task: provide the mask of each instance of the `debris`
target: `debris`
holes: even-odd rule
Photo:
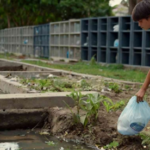
[[[53,78],[55,76],[53,74],[49,74],[48,77],[49,78]]]

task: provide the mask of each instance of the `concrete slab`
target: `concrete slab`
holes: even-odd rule
[[[10,80],[1,75],[0,76],[0,88],[3,92],[4,93],[28,93],[29,91],[27,88],[23,87],[23,85],[19,83],[14,81],[10,81]]]
[[[10,71],[12,72],[8,71],[1,71],[0,74],[5,76],[9,75],[13,76],[17,76],[27,78],[37,77],[35,76],[38,75],[45,77],[43,76],[48,76],[50,74],[57,75],[55,76],[60,76],[63,74],[61,72],[57,71],[41,71],[43,72],[39,71],[24,71],[26,72],[20,71]]]
[[[43,109],[39,109],[25,110],[24,109],[18,110],[19,109],[15,110],[11,109],[12,110],[5,110],[7,111],[0,110],[0,119],[1,121],[0,126],[0,130],[21,129],[30,129],[35,128],[33,127],[39,128],[43,127],[45,119],[46,117],[47,119],[48,114],[47,110]]]
[[[0,97],[0,109],[6,110],[9,109],[38,109],[42,108],[59,107],[66,107],[66,103],[65,105],[64,100],[68,105],[73,106],[74,106],[74,101],[71,99],[72,98],[65,96],[70,94],[70,92],[58,92],[54,93],[47,93],[25,94],[1,94]],[[88,92],[82,92],[82,94],[89,94],[96,93],[98,92],[92,91]]]

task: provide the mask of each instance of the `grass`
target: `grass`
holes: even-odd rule
[[[26,62],[27,63],[36,65],[50,68],[59,69],[76,72],[79,73],[95,75],[98,75],[111,78],[124,80],[127,81],[140,82],[144,82],[146,75],[146,73],[138,70],[132,69],[124,69],[123,65],[116,64],[114,65],[107,65],[103,66],[94,62],[95,61],[91,59],[91,61],[87,63],[88,62],[79,62],[73,65],[71,64],[49,64],[38,60],[36,61],[23,60],[22,62]],[[7,53],[5,54],[0,54],[0,58],[2,58],[11,60],[15,58],[15,56],[16,55]],[[43,58],[40,60],[47,60],[46,58],[44,59]]]
[[[6,54],[0,53],[0,58],[4,59],[13,60],[15,56],[14,54],[6,53],[4,53]]]
[[[95,64],[91,65],[90,63],[84,62],[79,62],[73,65],[71,64],[50,64],[40,61],[36,61],[25,60],[21,61],[23,62],[40,66],[45,67],[57,69],[59,69],[76,72],[79,73],[95,75],[98,75],[111,78],[124,80],[128,81],[139,82],[143,82],[146,76],[146,73],[138,70],[130,69],[124,69],[123,65],[107,65],[103,66],[99,64]]]

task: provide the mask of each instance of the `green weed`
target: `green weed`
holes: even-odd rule
[[[106,86],[110,89],[116,93],[118,93],[122,92],[122,90],[120,86],[116,83],[112,82],[106,82],[105,85]]]
[[[140,138],[141,136],[142,141],[142,145],[147,145],[150,149],[150,135],[148,135],[144,133],[140,132],[142,133],[139,133]]]
[[[103,97],[99,96],[99,94],[95,93],[97,94],[92,94],[82,95],[81,92],[77,92],[75,91],[73,92],[69,95],[68,96],[72,98],[74,100],[77,107],[77,112],[75,113],[73,113],[72,108],[67,104],[66,104],[70,110],[72,114],[74,119],[74,123],[79,124],[77,123],[81,123],[85,126],[83,127],[86,127],[90,119],[94,117],[94,120],[96,120],[98,116],[98,112],[100,105],[100,103],[103,99]],[[85,111],[85,114],[81,116],[80,113],[80,111],[81,109]]]
[[[49,142],[44,142],[50,146],[54,146],[56,144],[52,141],[47,141]]]
[[[92,65],[96,65],[95,54],[91,59],[89,64]]]
[[[119,144],[117,141],[113,141],[113,142],[103,147],[106,149],[116,148],[120,145]]]
[[[24,60],[22,61],[31,64],[33,64],[40,66],[51,68],[53,68],[65,70],[72,71],[80,73],[96,75],[98,75],[112,78],[125,80],[137,82],[144,82],[146,75],[146,73],[137,70],[129,69],[128,70],[123,68],[123,65],[103,65],[103,66],[99,64],[91,63],[96,65],[87,65],[87,63],[85,62],[79,62],[73,65],[71,64],[48,64],[44,62],[40,61],[39,60],[38,65],[37,62],[38,61],[34,61]],[[99,71],[99,70],[103,70],[104,71]]]
[[[103,100],[103,104],[107,112],[112,111],[110,110],[115,111],[119,109],[120,109],[126,105],[127,101],[126,100],[122,100],[115,103],[112,102],[112,100],[106,97],[105,96],[105,100]]]

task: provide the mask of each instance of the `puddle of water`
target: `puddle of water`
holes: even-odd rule
[[[0,150],[91,150],[91,148],[88,148],[84,145],[80,145],[70,142],[65,142],[61,140],[57,139],[56,138],[47,136],[41,135],[37,132],[31,132],[23,130],[17,130],[15,131],[8,131],[0,132]],[[52,146],[51,142],[52,143],[53,141],[54,145]]]

